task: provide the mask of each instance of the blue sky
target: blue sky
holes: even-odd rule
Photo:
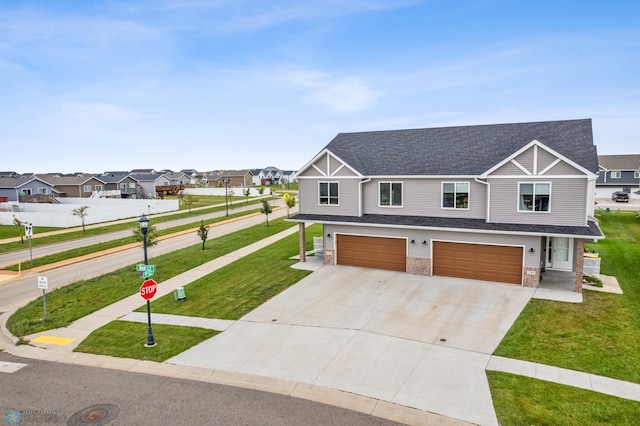
[[[599,154],[640,154],[640,2],[635,1],[363,0],[245,0],[33,1],[3,0],[0,4],[0,169],[20,172],[129,170],[135,168],[214,170],[273,166],[294,170],[302,166],[340,132],[582,118],[592,118]]]

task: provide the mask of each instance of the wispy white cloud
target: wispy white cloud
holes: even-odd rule
[[[349,76],[344,77],[334,76],[328,73],[324,73],[309,71],[295,71],[285,74],[284,78],[292,84],[308,91],[308,98],[335,112],[354,112],[366,110],[372,106],[378,100],[378,94],[365,82],[360,78]]]

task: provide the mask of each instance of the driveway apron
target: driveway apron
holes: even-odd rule
[[[167,361],[176,364],[247,373],[296,381],[347,391],[483,425],[496,425],[497,421],[485,372],[490,356],[531,297],[535,290],[513,285],[443,277],[426,277],[386,271],[340,266],[322,268],[239,320],[222,333]]]

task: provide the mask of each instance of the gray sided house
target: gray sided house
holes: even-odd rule
[[[600,171],[596,185],[596,198],[610,199],[613,192],[618,191],[625,192],[629,194],[630,199],[640,199],[640,159],[640,154],[634,155],[602,155],[598,156]]]
[[[135,179],[137,180],[140,198],[152,198],[156,196],[157,190],[156,188],[162,186],[169,186],[170,179],[166,175],[162,174],[136,174]]]
[[[119,195],[115,195],[116,197],[125,198],[137,198],[138,194],[137,179],[131,175],[128,171],[109,171],[97,177],[106,184],[103,191],[105,191],[109,194],[117,194],[119,190]]]
[[[16,202],[20,201],[20,197],[49,196],[54,195],[53,187],[52,185],[36,177],[29,178],[13,177],[2,177],[0,180],[0,202]]]
[[[52,185],[56,196],[63,197],[70,197],[89,198],[96,192],[103,190],[105,183],[93,175],[75,176],[40,175],[39,175],[37,177]]]
[[[597,152],[593,142],[591,120],[580,120],[347,133],[339,134],[295,175],[299,182],[299,214],[291,219],[299,222],[302,239],[306,222],[323,223],[324,263],[330,265],[347,265],[401,271],[413,274],[450,276],[518,284],[537,288],[545,269],[575,272],[575,291],[581,291],[584,242],[604,238],[594,216],[594,193],[598,167]]]

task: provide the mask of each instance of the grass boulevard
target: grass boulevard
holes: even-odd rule
[[[7,328],[15,335],[19,337],[54,328],[64,327],[76,320],[137,292],[141,283],[139,273],[135,271],[135,266],[132,264],[99,277],[75,282],[47,294],[47,320],[42,319],[43,308],[41,299],[36,299],[15,312],[7,322]],[[267,228],[263,223],[207,241],[207,249],[203,251],[200,244],[155,257],[149,260],[158,266],[154,279],[160,283],[170,278],[211,260],[286,229],[295,224],[278,218]],[[95,287],[100,287],[101,298],[95,298]]]
[[[34,237],[31,242],[33,247],[73,240],[85,237],[105,234],[118,231],[127,230],[133,230],[139,226],[137,218],[126,222],[102,226],[87,226],[85,233],[81,229],[52,235],[40,235],[41,233],[59,230],[59,228],[34,227]],[[214,207],[190,211],[182,211],[175,214],[152,216],[152,220],[154,224],[162,223],[170,221],[188,218],[196,218],[201,215],[218,212],[225,211],[225,205],[218,205]],[[23,244],[19,241],[2,244],[0,244],[0,254],[8,252],[27,249],[28,247],[26,240]],[[20,229],[14,225],[2,225],[0,228],[0,239],[20,236]],[[237,197],[233,197],[238,199],[228,207],[231,209],[254,204],[260,204],[260,200],[252,199],[248,201],[242,201]]]
[[[100,243],[76,248],[33,259],[33,269],[61,261],[62,261],[113,248],[136,243],[135,236],[131,236]],[[259,208],[251,210],[229,214],[229,217],[222,216],[217,218],[209,219],[203,223],[209,225],[235,218],[246,216],[260,212]],[[163,236],[178,232],[197,228],[199,222],[195,222],[156,231],[157,236]],[[2,267],[2,270],[19,271],[19,264]],[[30,265],[27,261],[22,264],[22,270],[27,270]]]

